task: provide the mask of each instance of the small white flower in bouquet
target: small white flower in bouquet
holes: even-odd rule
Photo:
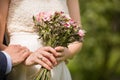
[[[85,31],[82,29],[81,28],[79,25],[63,12],[56,12],[52,13],[48,12],[40,12],[37,16],[33,16],[34,26],[37,30],[38,32],[39,38],[43,40],[43,43],[44,45],[53,47],[62,46],[67,47],[69,43],[76,42],[74,41],[78,41],[82,42],[83,40],[84,34],[85,36]],[[34,80],[50,80],[51,78],[51,76],[50,71],[42,67],[39,72],[38,72],[34,78]]]

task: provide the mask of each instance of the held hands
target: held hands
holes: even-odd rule
[[[35,64],[39,64],[48,69],[49,70],[51,70],[56,64],[57,66],[57,61],[55,57],[60,56],[62,55],[60,54],[58,54],[54,48],[50,47],[44,47],[40,48],[34,52],[26,59],[25,64],[25,65],[30,66]]]
[[[55,66],[59,64],[59,63],[68,59],[69,57],[70,56],[66,53],[70,53],[68,49],[64,47],[59,47],[61,46],[55,48],[55,49],[51,47],[43,47],[38,49],[29,56],[25,61],[25,65],[29,66],[37,64],[39,64],[49,70],[50,70]]]
[[[4,51],[10,55],[12,61],[12,65],[15,66],[23,62],[24,60],[24,64],[28,66],[35,65],[35,64],[39,64],[48,69],[49,70],[50,70],[55,66],[61,62],[67,60],[69,58],[69,54],[67,54],[71,52],[67,49],[68,48],[62,47],[60,46],[55,48],[55,49],[51,47],[43,47],[38,49],[34,52],[32,53],[25,47],[23,47],[19,45],[11,45],[7,47]]]

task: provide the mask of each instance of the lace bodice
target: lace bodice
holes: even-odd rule
[[[14,32],[34,32],[33,25],[34,25],[32,19],[33,15],[35,15],[42,11],[65,11],[63,12],[68,13],[66,2],[66,0],[11,0],[9,11],[8,17],[8,21],[7,25],[8,31],[10,34]]]

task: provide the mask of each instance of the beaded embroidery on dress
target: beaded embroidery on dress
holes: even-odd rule
[[[32,51],[34,51],[40,47],[42,47],[42,41],[38,40],[38,36],[33,27],[33,25],[34,25],[32,20],[32,16],[42,11],[53,11],[51,12],[58,11],[62,11],[68,14],[68,8],[67,10],[66,0],[11,0],[10,6],[9,9],[8,19],[7,26],[8,32],[10,36],[10,44],[19,44],[23,46],[25,46]],[[13,68],[12,72],[8,75],[8,80],[32,80],[31,77],[38,71],[41,66],[39,65],[34,66],[30,67],[27,67],[22,64]],[[51,71],[52,76],[52,80],[71,80],[71,77],[69,71],[64,62],[61,63],[53,69]]]

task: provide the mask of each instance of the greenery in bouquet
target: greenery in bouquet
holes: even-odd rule
[[[47,12],[40,12],[37,16],[33,16],[34,26],[38,32],[39,36],[39,38],[43,40],[43,44],[47,46],[55,47],[58,46],[62,46],[67,47],[68,44],[76,41],[81,41],[79,42],[83,41],[83,38],[85,34],[85,31],[81,29],[81,27],[77,24],[78,23],[74,21],[67,15],[63,13],[65,12],[53,12],[55,13]],[[37,75],[34,80],[50,80],[50,72],[49,70],[45,70],[45,68],[42,68],[42,70],[40,69],[39,73]]]

